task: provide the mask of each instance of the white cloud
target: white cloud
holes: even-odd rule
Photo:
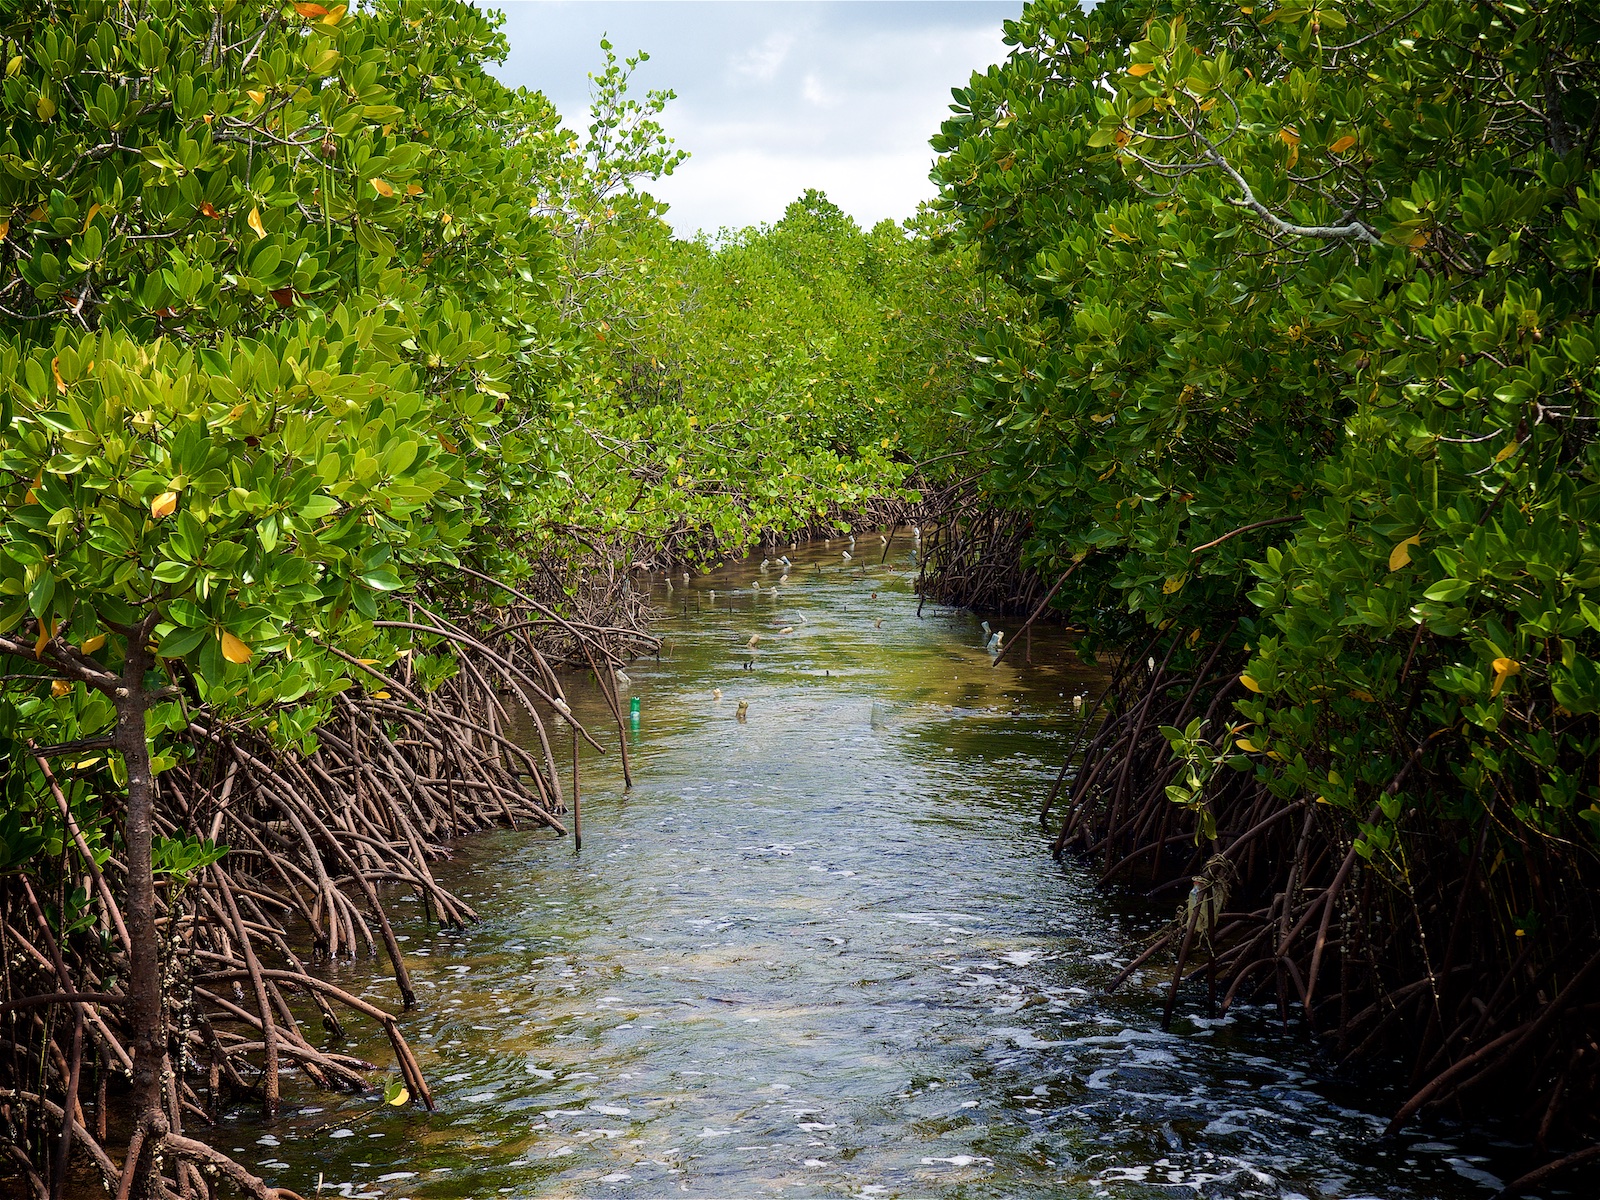
[[[975,0],[971,2],[701,3],[559,3],[528,0],[507,5],[507,32],[512,48],[502,77],[546,91],[575,128],[583,127],[587,97],[586,73],[599,65],[598,39],[604,31],[621,54],[643,47],[652,55],[636,79],[636,89],[671,88],[678,94],[663,119],[668,131],[693,157],[653,190],[673,207],[668,217],[681,234],[777,220],[787,204],[807,188],[819,188],[864,224],[909,216],[933,188],[926,178],[934,156],[927,143],[949,111],[950,90],[1004,55],[1000,22],[1020,12],[1020,0]]]
[[[733,54],[729,60],[730,73],[737,79],[747,79],[761,83],[769,83],[774,79],[787,57],[794,41],[793,35],[787,32],[777,31],[767,36],[758,46]]]

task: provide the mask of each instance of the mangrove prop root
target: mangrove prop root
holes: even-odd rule
[[[1217,751],[1234,752],[1227,729],[1246,653],[1232,626],[1185,656],[1198,671],[1169,670],[1174,642],[1189,631],[1161,634],[1118,660],[1086,748],[1065,762],[1044,808],[1058,820],[1053,849],[1093,858],[1107,882],[1165,896],[1187,888],[1190,900],[1111,983],[1122,987],[1163,950],[1175,954],[1162,981],[1169,1020],[1188,981],[1201,977],[1224,1009],[1243,998],[1275,1000],[1286,1018],[1294,1012],[1346,1056],[1402,1055],[1417,1068],[1390,1131],[1421,1115],[1492,1111],[1526,1118],[1530,1137],[1588,1141],[1600,1135],[1600,1051],[1593,1042],[1600,1002],[1600,862],[1591,851],[1504,819],[1515,798],[1501,795],[1475,818],[1417,804],[1399,819],[1407,845],[1406,870],[1394,870],[1379,856],[1364,859],[1355,841],[1363,823],[1309,797],[1279,797],[1252,771],[1217,770],[1191,805],[1176,804],[1165,792],[1177,764],[1161,726],[1181,727],[1198,712]],[[1424,745],[1404,766],[1412,794],[1455,787],[1449,768]],[[959,557],[1003,538],[1002,530],[981,525],[940,535],[950,544],[941,561],[967,563],[969,573],[986,559]],[[1592,1145],[1542,1167],[1507,1190],[1508,1195],[1600,1155]],[[1383,781],[1373,786],[1367,825],[1379,819]],[[1538,910],[1542,925],[1534,931],[1510,914]],[[1217,887],[1219,859],[1227,863],[1225,887]]]
[[[409,653],[387,668],[346,656],[358,685],[335,697],[326,723],[290,746],[191,701],[188,726],[164,752],[177,760],[151,780],[153,828],[161,837],[213,842],[228,849],[218,862],[159,880],[154,901],[168,1063],[161,1096],[142,1116],[129,1110],[136,1038],[129,994],[128,873],[124,861],[94,852],[122,818],[114,796],[105,798],[111,828],[87,829],[68,780],[99,744],[32,747],[46,790],[37,802],[62,823],[61,855],[0,881],[0,1142],[12,1171],[42,1200],[73,1194],[71,1180],[86,1163],[112,1196],[133,1194],[138,1161],[149,1164],[149,1195],[178,1199],[236,1193],[267,1200],[296,1200],[205,1143],[203,1127],[230,1103],[255,1104],[270,1116],[281,1103],[284,1076],[298,1072],[313,1087],[365,1091],[374,1066],[325,1048],[308,1021],[339,1037],[347,1020],[374,1022],[383,1032],[412,1103],[432,1109],[433,1095],[395,1015],[312,974],[321,963],[368,953],[386,955],[404,1008],[417,1001],[387,909],[396,892],[414,894],[429,919],[460,926],[476,915],[432,875],[452,838],[496,827],[540,827],[562,835],[563,790],[550,727],[558,722],[602,753],[605,745],[570,707],[554,667],[591,668],[600,684],[601,719],[627,737],[612,672],[633,654],[656,645],[642,630],[647,601],[615,570],[574,616],[561,614],[571,601],[473,572],[447,596],[418,596],[411,621],[390,623],[389,636],[412,641]],[[414,661],[423,654],[455,666],[444,682],[427,686]],[[63,935],[57,906],[75,892],[83,917]],[[106,1139],[117,1129],[124,1140],[113,1154]]]

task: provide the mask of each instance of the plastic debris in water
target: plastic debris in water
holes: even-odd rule
[[[788,626],[789,627],[784,627],[779,630],[779,634],[782,635],[792,634],[794,631],[794,627]]]
[[[852,560],[853,556],[848,550],[842,552],[842,559],[847,562]]]
[[[996,630],[989,639],[986,648],[988,652],[993,653],[999,650],[1004,635],[1004,631]]]
[[[719,702],[722,700],[723,696],[722,692],[720,688],[714,688],[712,693],[714,701]]]
[[[746,700],[739,701],[736,713],[736,718],[740,723],[746,722],[749,704]]]
[[[764,557],[759,566],[760,571],[768,569],[770,560]]]
[[[751,635],[747,645],[752,648],[756,647],[762,636],[758,633]]]

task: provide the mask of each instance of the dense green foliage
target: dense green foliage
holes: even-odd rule
[[[1222,761],[1263,775],[1285,795],[1317,795],[1361,827],[1364,850],[1407,874],[1404,828],[1487,812],[1555,839],[1600,839],[1595,712],[1600,709],[1600,457],[1593,434],[1600,338],[1595,288],[1600,259],[1599,26],[1594,6],[1284,0],[1251,8],[1202,0],[1110,0],[1086,14],[1073,3],[1035,3],[1008,30],[1012,57],[973,81],[939,139],[943,201],[985,263],[1032,299],[1034,317],[990,329],[987,372],[966,414],[995,463],[988,487],[1035,514],[1035,555],[1052,570],[1087,553],[1062,602],[1093,628],[1125,635],[1130,613],[1183,636],[1176,663],[1230,635],[1251,652],[1236,721],[1174,742],[1196,760],[1195,783]],[[1538,921],[1536,900],[1523,894],[1503,919],[1507,938]],[[1175,794],[1205,819],[1203,787]]]
[[[867,234],[815,196],[772,231],[751,231],[722,246],[675,242],[641,186],[681,161],[654,121],[670,95],[627,96],[630,72],[606,47],[588,138],[568,132],[540,95],[507,91],[482,66],[505,49],[492,21],[467,6],[390,3],[359,13],[313,5],[156,6],[137,19],[114,6],[16,7],[9,17],[2,211],[9,213],[0,272],[10,422],[3,448],[10,518],[0,558],[0,623],[12,648],[34,652],[63,683],[22,703],[44,741],[57,721],[87,733],[109,717],[91,679],[148,623],[160,658],[207,705],[271,714],[282,739],[304,735],[347,668],[316,651],[316,638],[387,658],[370,627],[384,596],[463,555],[518,577],[536,556],[583,552],[572,532],[616,544],[688,532],[708,547],[741,548],[765,528],[801,525],[904,475],[909,439],[883,437],[924,389],[932,359],[955,353],[951,332],[967,298],[958,272],[892,224]],[[185,723],[176,694],[153,710],[152,732]],[[949,278],[938,313],[920,299],[934,275]]]
[[[717,242],[674,240],[661,226],[640,229],[624,250],[642,266],[637,273],[616,273],[590,300],[596,354],[573,396],[560,454],[573,478],[571,491],[540,494],[551,524],[585,527],[601,538],[624,541],[676,533],[686,553],[741,551],[762,531],[783,532],[893,491],[941,447],[938,423],[926,414],[947,412],[969,365],[964,330],[972,324],[977,290],[962,260],[930,254],[931,238],[921,226],[885,222],[867,233],[818,193],[807,193],[774,226],[742,231]]]

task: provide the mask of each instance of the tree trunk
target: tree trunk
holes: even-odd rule
[[[122,681],[115,698],[117,717],[115,744],[125,763],[127,778],[127,805],[123,834],[126,854],[128,900],[125,912],[130,948],[127,1010],[132,1030],[132,1109],[134,1133],[118,1196],[157,1197],[160,1189],[157,1165],[168,1126],[162,1105],[165,1075],[168,1069],[166,1016],[161,993],[161,945],[156,919],[153,867],[153,822],[154,788],[145,729],[145,716],[149,698],[143,679],[152,661],[141,637],[130,641]]]

